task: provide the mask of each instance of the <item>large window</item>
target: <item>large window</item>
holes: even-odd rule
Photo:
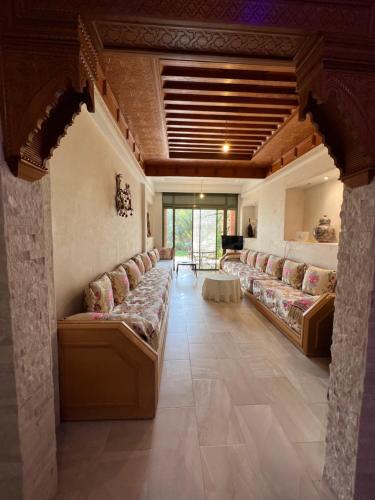
[[[237,195],[215,194],[207,194],[202,198],[195,194],[168,193],[163,195],[163,238],[165,246],[175,246],[175,261],[190,260],[195,260],[199,269],[217,269],[218,259],[222,256],[221,235],[226,234],[232,235],[236,234],[237,222]]]

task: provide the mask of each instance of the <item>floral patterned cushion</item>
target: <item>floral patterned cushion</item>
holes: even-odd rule
[[[256,258],[255,267],[258,271],[265,272],[269,256],[269,254],[263,253],[258,253]]]
[[[336,283],[336,271],[324,269],[312,266],[309,266],[306,271],[303,281],[302,288],[303,291],[312,295],[320,295],[324,293],[329,292],[333,293],[335,291]]]
[[[144,266],[145,272],[147,272],[151,270],[153,266],[150,258],[148,254],[146,253],[141,253],[140,256],[142,260]]]
[[[152,266],[153,267],[155,266],[158,260],[156,254],[154,250],[153,250],[149,252],[148,251],[148,255],[150,259]]]
[[[283,269],[284,261],[286,259],[277,256],[271,255],[270,255],[268,259],[266,268],[265,272],[272,277],[279,279],[281,278]]]
[[[302,285],[303,280],[306,269],[306,265],[304,263],[300,263],[289,260],[285,260],[282,273],[282,281],[287,284],[294,288],[299,289],[303,286]]]
[[[159,251],[157,248],[154,248],[153,252],[155,253],[155,254],[158,262],[160,260],[160,256]]]
[[[165,247],[159,249],[160,260],[169,260],[173,259],[173,248],[169,248]]]
[[[125,270],[123,266],[119,265],[113,272],[107,273],[111,281],[113,292],[114,300],[115,304],[119,304],[123,302],[128,294],[130,289],[129,279]]]
[[[137,264],[136,264],[134,260],[130,260],[122,265],[124,268],[127,274],[129,281],[130,285],[130,289],[134,289],[142,279],[142,275]]]
[[[246,263],[247,257],[249,250],[242,250],[240,254],[240,260],[242,263]]]
[[[135,262],[139,269],[142,275],[146,274],[145,273],[145,267],[143,263],[143,261],[140,255],[137,255],[131,258]]]
[[[255,267],[256,260],[258,253],[258,252],[254,250],[249,250],[247,257],[247,264],[251,267]]]
[[[84,295],[84,299],[85,307],[86,311],[94,312],[107,313],[111,312],[114,307],[114,303],[113,292],[110,278],[105,274],[96,280],[89,283],[85,290]]]

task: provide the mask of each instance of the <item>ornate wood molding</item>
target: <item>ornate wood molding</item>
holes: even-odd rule
[[[288,59],[293,58],[304,39],[303,34],[269,32],[264,30],[243,28],[229,29],[224,27],[218,28],[211,28],[199,26],[191,26],[148,23],[101,21],[96,21],[94,25],[104,48],[116,48],[139,51],[157,51],[178,52],[185,51],[191,53],[211,54],[239,56],[248,56],[282,58]]]
[[[373,40],[320,36],[308,40],[296,57],[297,79],[297,91],[300,96],[300,118],[304,119],[309,112],[322,137],[341,173],[341,179],[349,188],[369,184],[375,175],[375,45]]]
[[[40,179],[48,172],[47,161],[52,155],[84,103],[90,112],[94,112],[94,85],[96,85],[125,139],[129,143],[135,157],[142,167],[142,156],[115,97],[100,67],[95,49],[83,24],[78,16],[74,16],[69,21],[65,20],[61,25],[38,23],[34,26],[27,25],[22,21],[12,22],[2,30],[0,43],[1,79],[1,115],[4,134],[4,147],[5,159],[15,175],[26,180],[33,181]]]
[[[266,177],[267,169],[251,166],[248,162],[234,161],[219,161],[179,160],[168,159],[166,160],[145,160],[145,172],[147,176],[160,176],[209,177],[238,178],[253,178],[262,179]]]
[[[316,147],[322,143],[322,139],[318,133],[315,133],[305,139],[282,155],[281,158],[273,163],[270,170],[268,172],[268,176],[276,172],[290,163]]]
[[[35,31],[26,31],[13,25],[11,29],[2,33],[2,65],[1,69],[2,103],[1,109],[5,141],[4,146],[5,158],[15,175],[28,180],[37,180],[47,173],[46,163],[80,110],[81,105],[85,103],[90,111],[94,111],[93,87],[97,72],[97,60],[95,51],[82,24],[77,16],[75,27],[70,29],[68,36],[59,36],[58,32],[53,36],[46,37]]]

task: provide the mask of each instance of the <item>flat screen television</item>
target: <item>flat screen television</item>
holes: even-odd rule
[[[242,250],[243,248],[243,236],[234,236],[222,235],[222,249],[225,250]]]

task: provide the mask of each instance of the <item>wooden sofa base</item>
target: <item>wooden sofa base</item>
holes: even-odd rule
[[[330,350],[332,335],[334,308],[334,295],[329,293],[323,294],[317,302],[307,311],[303,314],[301,337],[290,327],[248,291],[244,291],[245,295],[254,306],[272,323],[298,348],[308,356],[313,357],[325,357],[330,356]]]
[[[124,323],[115,321],[80,321],[64,320],[58,322],[59,368],[61,416],[62,420],[148,419],[155,416],[157,406],[163,356],[168,319],[168,307],[167,305],[159,338],[159,348],[157,352]]]

